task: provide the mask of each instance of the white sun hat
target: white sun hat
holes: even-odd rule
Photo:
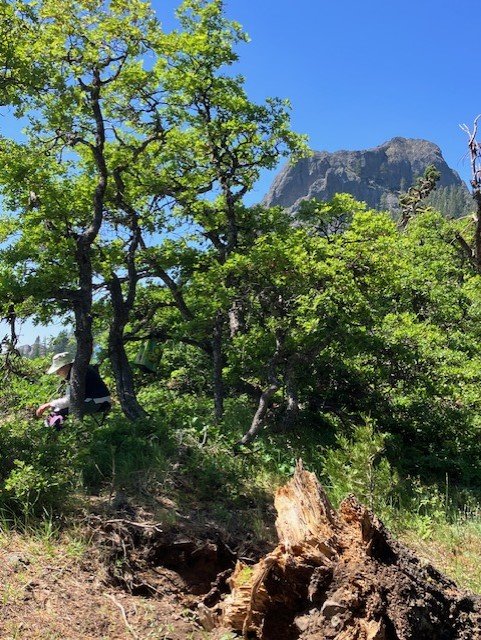
[[[73,360],[72,355],[68,352],[63,352],[54,355],[52,361],[50,368],[45,372],[48,374],[52,374],[56,372],[63,367],[69,364],[72,364]]]

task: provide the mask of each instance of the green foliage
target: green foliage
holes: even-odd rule
[[[376,513],[380,513],[388,503],[394,492],[397,481],[396,475],[385,456],[385,446],[387,434],[377,433],[371,420],[366,420],[365,424],[354,428],[351,440],[345,435],[340,434],[336,436],[336,447],[326,451],[323,457],[323,473],[328,480],[328,484],[333,501],[337,504],[349,494],[353,494],[363,503]]]
[[[243,79],[231,73],[241,44],[249,40],[239,24],[226,18],[221,0],[185,0],[178,9],[179,29],[165,33],[147,2],[42,0],[36,4],[0,3],[5,33],[0,46],[2,99],[28,121],[24,139],[0,139],[0,189],[4,213],[0,221],[0,317],[12,313],[42,321],[75,316],[78,347],[89,343],[90,320],[99,339],[104,368],[126,414],[125,398],[136,395],[149,416],[127,422],[117,406],[101,428],[89,420],[52,435],[33,416],[33,408],[53,395],[55,380],[40,376],[47,363],[25,362],[0,392],[0,502],[25,514],[55,508],[78,487],[97,493],[124,488],[137,492],[184,488],[183,500],[205,504],[213,495],[224,518],[234,517],[228,509],[264,504],[268,490],[291,473],[298,456],[329,478],[336,503],[349,491],[392,520],[394,509],[407,509],[424,537],[448,509],[434,488],[448,476],[455,485],[480,486],[481,280],[459,254],[455,241],[461,222],[451,222],[425,205],[439,176],[432,166],[402,198],[403,230],[386,214],[373,211],[344,193],[327,202],[303,202],[296,221],[279,208],[247,207],[242,201],[264,169],[275,167],[280,158],[306,155],[305,139],[290,130],[288,101],[269,98],[259,105],[248,98]],[[150,338],[162,343],[156,372],[134,371],[132,389],[122,389],[140,344]],[[72,350],[72,336],[64,332],[47,347],[56,351]],[[258,438],[248,448],[235,446],[251,426]]]
[[[78,482],[78,449],[74,438],[70,433],[61,438],[50,432],[43,425],[33,424],[32,420],[18,420],[2,421],[0,425],[0,451],[4,462],[0,476],[0,508],[8,508],[13,511],[21,513],[25,518],[47,511],[65,511],[68,507],[69,496]]]
[[[400,496],[403,507],[399,510],[398,519],[402,520],[396,524],[399,530],[401,522],[403,529],[410,529],[416,532],[421,539],[427,539],[432,536],[436,528],[441,524],[449,520],[448,506],[445,497],[438,486],[434,485],[423,485],[417,477],[405,483],[406,484]]]
[[[385,454],[400,474],[420,473],[428,480],[442,479],[447,470],[456,482],[478,483],[479,425],[477,411],[480,365],[477,330],[479,314],[479,278],[468,272],[452,241],[451,224],[431,209],[417,215],[402,234],[388,215],[370,210],[347,195],[338,195],[332,202],[305,204],[302,226],[293,228],[282,211],[256,209],[258,234],[242,233],[238,247],[221,264],[207,256],[200,270],[186,270],[182,293],[196,319],[184,320],[176,309],[160,307],[153,322],[173,338],[165,344],[158,382],[180,395],[212,393],[212,362],[197,346],[178,344],[184,335],[192,343],[208,339],[214,312],[227,312],[241,300],[238,330],[230,336],[224,331],[224,381],[233,397],[249,388],[266,389],[271,379],[274,361],[277,385],[267,423],[272,427],[262,432],[267,449],[264,455],[288,470],[296,453],[287,460],[274,453],[274,428],[282,429],[287,413],[286,391],[289,385],[295,392],[299,408],[294,433],[287,433],[295,451],[310,452],[333,430],[345,436],[369,414],[383,433],[389,434]],[[143,290],[145,305],[157,290]],[[344,222],[333,231],[332,224],[338,214]],[[253,414],[256,406],[251,402],[248,410]],[[243,432],[249,426],[246,414]]]
[[[148,421],[132,423],[115,413],[102,428],[91,428],[81,459],[82,478],[85,490],[98,495],[102,490],[127,489],[137,494],[163,480],[167,469],[169,456],[173,453],[172,435],[167,431],[165,422],[157,417]]]

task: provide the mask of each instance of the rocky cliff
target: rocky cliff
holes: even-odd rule
[[[286,165],[276,177],[264,201],[267,206],[281,205],[294,211],[303,199],[315,198],[323,200],[330,199],[335,193],[342,192],[350,193],[357,199],[365,202],[372,208],[396,211],[399,193],[406,191],[431,163],[435,165],[441,175],[437,191],[433,196],[433,205],[442,209],[444,213],[457,217],[466,213],[471,205],[471,200],[467,187],[456,172],[447,165],[438,146],[426,140],[397,137],[373,149],[358,151],[316,152],[292,166]]]

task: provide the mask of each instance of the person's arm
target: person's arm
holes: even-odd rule
[[[64,396],[60,398],[50,401],[50,405],[53,409],[58,410],[64,409],[70,406],[70,395],[68,394]]]
[[[44,403],[46,404],[42,404],[36,411],[36,416],[40,418],[47,409],[51,408],[51,404],[49,403]]]
[[[42,416],[44,412],[48,409],[60,410],[69,407],[70,403],[70,396],[68,392],[66,395],[60,398],[51,401],[42,405],[38,408],[36,412],[36,416],[38,417]]]

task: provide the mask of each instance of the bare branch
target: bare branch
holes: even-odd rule
[[[473,246],[471,248],[466,240],[459,234],[456,236],[464,252],[468,255],[468,247],[472,256],[470,260],[477,272],[481,274],[481,145],[476,139],[478,125],[478,121],[481,116],[481,114],[474,119],[472,132],[466,124],[460,125],[461,129],[469,136],[468,146],[471,162],[471,176],[472,196],[477,206],[475,221],[475,229]]]

